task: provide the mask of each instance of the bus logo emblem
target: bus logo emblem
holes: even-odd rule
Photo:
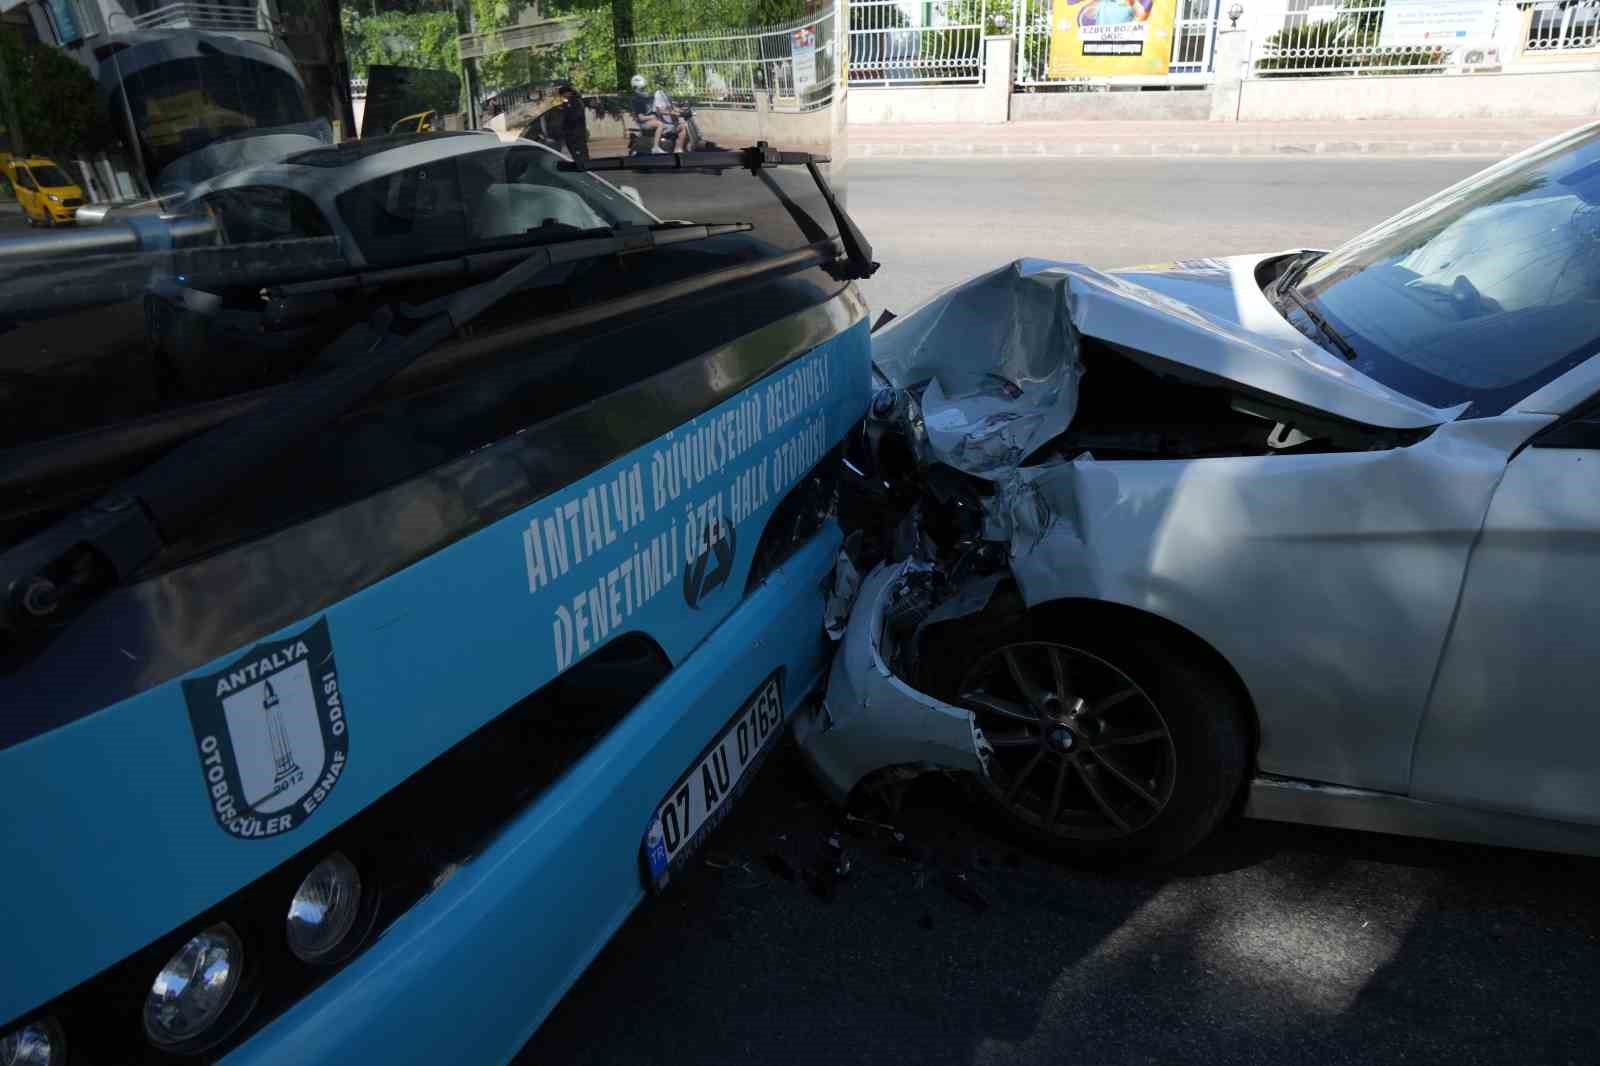
[[[348,731],[327,620],[321,618],[304,632],[256,645],[223,670],[182,682],[208,800],[219,826],[239,838],[266,838],[294,829],[321,805],[341,777],[348,756]]]
[[[735,557],[735,528],[733,524],[712,519],[705,528],[700,552],[685,569],[683,590],[686,605],[697,610],[703,600],[723,585],[732,575]]]

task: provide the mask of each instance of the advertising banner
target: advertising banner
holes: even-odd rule
[[[1053,0],[1048,75],[1054,78],[1119,75],[1162,75],[1168,72],[1177,0]]]
[[[802,95],[816,84],[816,67],[815,63],[816,35],[814,29],[808,26],[791,33],[791,46],[793,78],[796,95]]]
[[[1497,0],[1387,0],[1383,13],[1383,21],[1379,36],[1379,47],[1431,46],[1447,48],[1466,43],[1482,43],[1492,40],[1496,27]]]

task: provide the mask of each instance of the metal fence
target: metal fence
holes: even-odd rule
[[[912,4],[903,0],[853,0],[849,5],[850,24],[849,35],[850,79],[853,84],[869,86],[912,84],[971,84],[983,81],[983,37],[1009,23],[1010,0],[937,0]]]
[[[1048,84],[1069,88],[1075,85],[1087,86],[1087,79],[1051,78],[1048,72],[1048,64],[1053,0],[1017,0],[1015,7],[1015,52],[1016,66],[1014,81],[1017,85],[1027,86]]]
[[[1529,52],[1548,53],[1600,48],[1600,0],[1594,2],[1574,3],[1558,7],[1552,4],[1537,7],[1532,11],[1524,49]]]
[[[634,69],[645,76],[652,88],[666,88],[674,97],[691,99],[700,107],[754,109],[759,94],[773,111],[806,112],[828,105],[834,93],[836,56],[834,15],[829,12],[815,18],[741,32],[637,38],[620,41],[620,47],[630,52]]]
[[[265,12],[255,5],[196,2],[189,0],[177,0],[131,16],[130,20],[136,30],[187,29],[229,32],[252,31],[271,31]]]
[[[1173,45],[1169,68],[1170,73],[1202,73],[1210,71],[1220,0],[1178,0],[1173,36]]]
[[[1252,69],[1257,77],[1366,73],[1430,73],[1444,69],[1452,59],[1452,47],[1432,45],[1385,46],[1382,42],[1385,8],[1383,0],[1338,0],[1330,5],[1324,0],[1288,0],[1280,29],[1266,37],[1257,48]]]

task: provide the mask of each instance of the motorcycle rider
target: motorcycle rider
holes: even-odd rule
[[[670,103],[664,116],[656,106],[665,93],[659,91],[653,96],[646,92],[647,82],[643,75],[635,74],[630,81],[633,92],[630,108],[631,113],[641,132],[651,140],[652,152],[659,154],[679,150],[676,144],[679,136],[679,127],[671,113]]]

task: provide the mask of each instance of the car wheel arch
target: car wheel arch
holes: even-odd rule
[[[1031,626],[1042,635],[1068,627],[1092,629],[1114,639],[1155,640],[1170,648],[1175,646],[1183,656],[1213,672],[1233,691],[1245,713],[1251,772],[1257,763],[1262,726],[1258,706],[1241,674],[1214,645],[1182,624],[1146,609],[1113,601],[1082,597],[1065,597],[1029,605],[1027,611]]]

